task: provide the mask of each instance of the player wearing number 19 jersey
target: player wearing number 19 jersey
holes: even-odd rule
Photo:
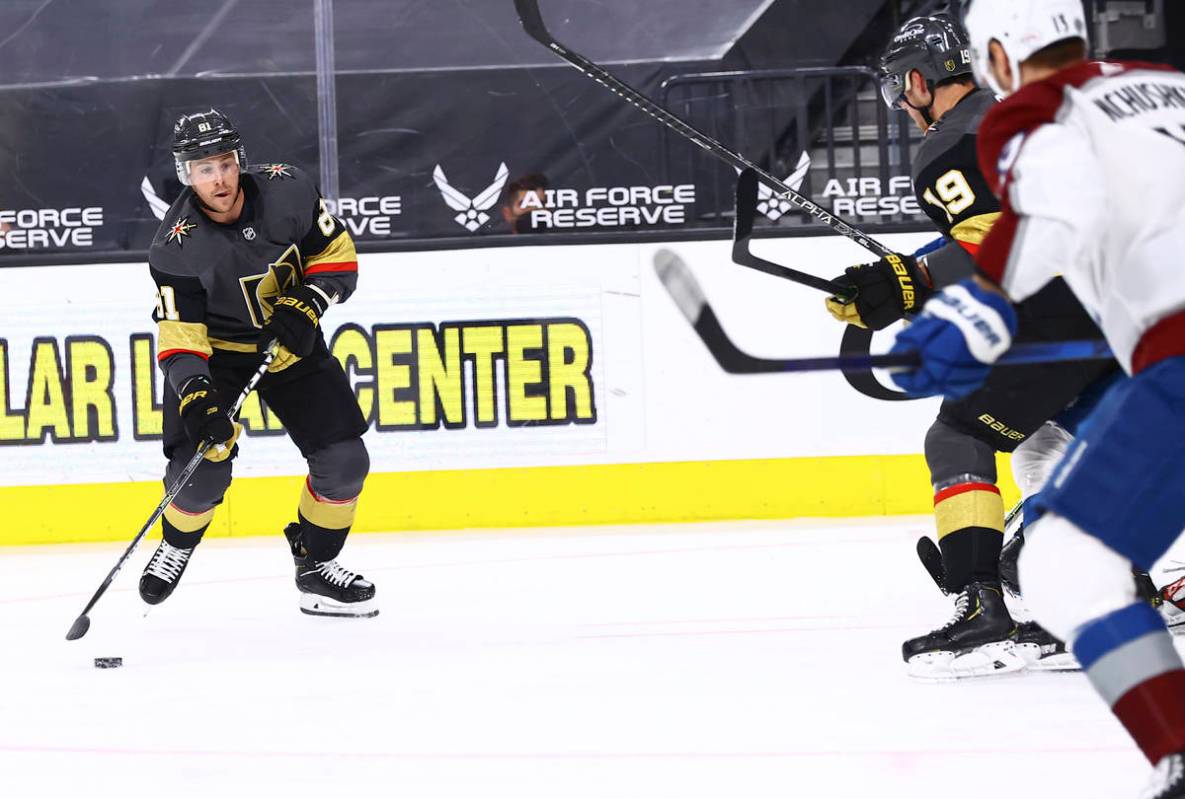
[[[281,163],[248,167],[238,132],[223,114],[212,110],[182,117],[175,126],[173,150],[179,177],[186,188],[168,211],[151,246],[148,265],[157,287],[158,359],[166,377],[163,406],[166,482],[171,484],[203,441],[212,445],[204,461],[163,514],[163,540],[142,575],[139,593],[152,605],[166,599],[177,584],[230,484],[240,426],[227,416],[226,398],[235,397],[258,367],[263,347],[274,340],[280,343],[274,363],[258,385],[259,394],[282,423],[309,466],[296,503],[297,520],[285,529],[295,560],[301,610],[318,615],[373,615],[374,585],[336,562],[351,526],[369,463],[362,437],[367,427],[343,368],[329,352],[319,324],[323,313],[352,295],[358,276],[354,244],[341,222],[329,213],[313,181],[298,168]]]
[[[991,674],[1022,668],[1073,668],[1073,659],[1060,655],[1060,644],[1034,624],[1024,624],[1018,632],[1004,603],[999,566],[1005,523],[1004,505],[997,485],[996,452],[1013,453],[1014,470],[1026,496],[1037,491],[1070,436],[1060,426],[1044,424],[1072,403],[1086,387],[1117,370],[1113,361],[996,368],[982,389],[960,400],[946,401],[926,435],[924,448],[934,494],[935,522],[947,592],[956,597],[957,614],[948,625],[904,642],[903,655],[911,675],[934,679]],[[913,180],[919,203],[947,240],[944,246],[917,258],[903,255],[851,268],[836,280],[857,290],[854,300],[828,299],[828,310],[839,320],[880,329],[917,310],[934,290],[972,275],[975,255],[1000,214],[1001,206],[978,166],[977,131],[982,118],[997,104],[993,92],[974,87],[966,32],[949,14],[907,20],[891,42],[881,62],[881,95],[890,108],[904,108],[925,135],[914,159]],[[1055,281],[1020,307],[1022,341],[1098,338],[1100,332],[1062,281]]]

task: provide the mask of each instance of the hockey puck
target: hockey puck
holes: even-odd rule
[[[120,657],[98,657],[94,658],[94,668],[105,669],[119,668],[123,665],[122,658]]]

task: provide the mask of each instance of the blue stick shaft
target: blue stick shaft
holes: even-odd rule
[[[1064,361],[1105,359],[1111,357],[1111,351],[1104,340],[1072,340],[1060,342],[1027,343],[1015,345],[996,362],[1001,365],[1020,365]],[[916,367],[919,363],[917,355],[912,353],[860,356],[844,356],[779,360],[777,371],[796,372],[878,368],[903,368]]]

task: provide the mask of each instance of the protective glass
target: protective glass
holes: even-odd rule
[[[237,150],[216,155],[205,158],[178,162],[177,167],[178,176],[183,184],[189,186],[214,184],[221,180],[231,181],[237,178],[240,172],[239,156]]]
[[[880,90],[882,99],[890,109],[897,109],[908,88],[906,75],[898,73],[882,73],[880,80]]]

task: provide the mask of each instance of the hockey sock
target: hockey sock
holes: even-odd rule
[[[358,503],[358,497],[342,500],[331,499],[317,494],[312,487],[310,478],[306,480],[302,488],[298,511],[303,531],[303,545],[314,562],[332,561],[341,550],[354,520]]]
[[[1159,613],[1141,601],[1087,623],[1078,630],[1074,638],[1073,651],[1096,690],[1108,704],[1151,763],[1156,764],[1166,755],[1185,750],[1185,668]]]
[[[178,508],[175,504],[171,504],[165,510],[162,519],[162,531],[164,539],[173,547],[184,549],[190,549],[197,546],[213,518],[215,512],[213,508],[203,512],[193,513]]]
[[[943,558],[947,591],[958,594],[970,581],[999,581],[999,556],[1003,541],[1004,508],[999,489],[991,483],[969,482],[958,484],[939,490],[934,497],[935,518],[939,543]]]

